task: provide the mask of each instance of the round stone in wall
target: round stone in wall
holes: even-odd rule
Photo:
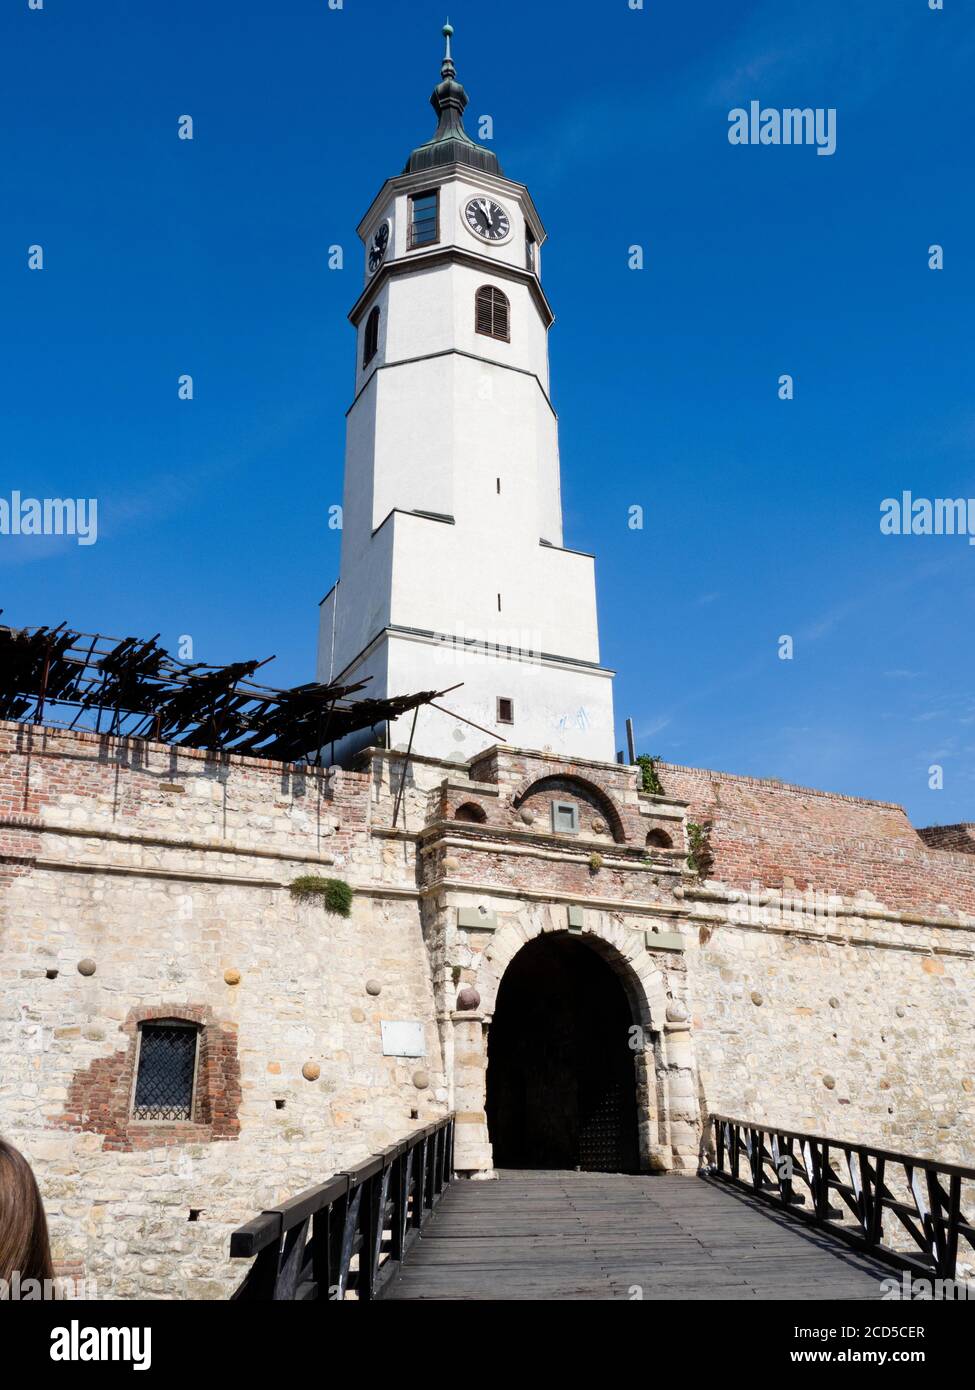
[[[898,1005],[895,1011],[897,1017],[901,1018],[905,1017],[906,1011],[903,1006]]]
[[[468,1011],[477,1009],[480,1004],[480,996],[477,990],[471,986],[465,986],[459,992],[457,998],[457,1009],[463,1011]]]
[[[758,990],[753,990],[750,997],[754,1005],[760,1006],[764,1003],[763,995]]]
[[[412,1079],[414,1086],[418,1089],[425,1089],[429,1087],[430,1083],[429,1074],[424,1070],[419,1070],[413,1073]]]
[[[687,1020],[688,1016],[688,1011],[681,1003],[673,1002],[667,1006],[666,1013],[666,1021],[674,1023],[683,1022]]]
[[[835,1078],[831,1075],[828,1074],[823,1076],[823,1084],[827,1089],[831,1090],[835,1089],[836,1083]]]
[[[367,994],[373,996],[377,996],[381,993],[382,987],[381,983],[377,980],[375,978],[367,980],[365,987]]]
[[[233,968],[229,968],[224,973],[224,977],[225,983],[229,986],[234,986],[240,983],[241,977],[240,972]]]
[[[353,1007],[351,1011],[351,1017],[354,1022],[360,1023],[365,1021],[366,1015],[362,1009],[358,1007]]]
[[[458,858],[449,855],[444,858],[443,865],[445,871],[449,873],[460,869],[460,862]]]
[[[829,1000],[829,1006],[834,1009],[838,1007],[840,1002],[836,996],[832,996]]]
[[[88,977],[93,976],[96,972],[96,964],[94,960],[90,958],[84,958],[77,963],[78,972],[83,976]]]
[[[321,1071],[320,1067],[317,1063],[309,1061],[304,1064],[302,1068],[302,1074],[305,1079],[309,1081],[315,1081],[320,1077]]]
[[[598,818],[592,821],[591,828],[594,833],[599,834],[605,833],[607,829],[606,822]]]
[[[535,813],[529,808],[525,807],[520,810],[520,817],[523,822],[530,825],[535,821]]]

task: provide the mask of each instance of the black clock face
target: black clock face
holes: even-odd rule
[[[506,238],[510,231],[510,223],[508,215],[499,204],[487,198],[475,197],[468,202],[465,209],[465,219],[468,225],[475,234],[489,241],[500,241]]]
[[[382,223],[372,238],[368,254],[368,263],[369,273],[373,274],[380,266],[385,256],[388,247],[390,234],[388,221]]]

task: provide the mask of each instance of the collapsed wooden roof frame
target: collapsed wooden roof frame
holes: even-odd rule
[[[431,701],[444,692],[431,691],[384,699],[348,699],[364,688],[367,680],[346,685],[311,683],[284,690],[255,684],[249,679],[272,658],[218,665],[180,661],[158,644],[159,633],[148,639],[111,637],[74,631],[62,623],[57,627],[12,628],[0,624],[0,718],[19,722],[83,728],[123,737],[146,738],[180,746],[239,753],[289,762],[309,761],[320,765],[323,748],[348,734],[392,720]]]

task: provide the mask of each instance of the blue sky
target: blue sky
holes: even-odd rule
[[[597,553],[603,661],[617,669],[617,716],[633,716],[641,749],[683,762],[902,802],[918,825],[975,818],[975,702],[971,637],[975,551],[964,537],[880,535],[880,501],[909,488],[918,497],[975,497],[973,369],[973,195],[970,90],[975,30],[961,0],[932,13],[926,0],[648,0],[642,13],[617,0],[596,5],[452,0],[456,61],[475,116],[491,113],[504,172],[529,185],[549,232],[544,281],[558,319],[551,336],[554,401],[560,414],[566,544]],[[0,605],[14,625],[60,622],[116,634],[193,635],[198,660],[277,656],[266,675],[280,685],[312,679],[318,602],[337,574],[339,536],[326,527],[328,505],[340,500],[344,421],[353,383],[353,336],[345,318],[360,283],[354,226],[381,183],[433,129],[428,97],[439,68],[442,5],[319,0],[216,0],[195,4],[7,0],[0,23],[4,131],[0,263],[6,365],[0,377],[0,494],[98,497],[99,543],[0,538]],[[756,99],[767,107],[836,107],[837,151],[728,144],[728,111]],[[327,271],[329,244],[346,246],[348,269]],[[179,373],[193,372],[195,401],[176,400]],[[27,246],[44,245],[44,271],[27,271]],[[182,113],[194,116],[193,143],[175,138]],[[627,247],[645,246],[645,270],[628,269]],[[780,374],[794,375],[795,400],[778,400]],[[930,244],[945,246],[945,270],[928,269]],[[645,507],[644,530],[627,528],[632,504]],[[794,660],[778,659],[780,635],[794,637]],[[931,765],[944,766],[944,789],[928,789]]]

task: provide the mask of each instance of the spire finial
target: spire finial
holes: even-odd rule
[[[464,130],[462,117],[470,99],[458,80],[450,46],[454,31],[448,17],[442,28],[445,46],[441,70],[441,79],[431,94],[430,102],[438,118],[437,128],[432,138],[412,152],[405,172],[414,172],[454,163],[460,163],[497,174],[501,172],[496,155],[490,150],[476,143]]]
[[[454,78],[456,72],[451,53],[451,38],[454,32],[448,17],[441,31],[445,39],[445,53],[440,76],[444,79]]]

